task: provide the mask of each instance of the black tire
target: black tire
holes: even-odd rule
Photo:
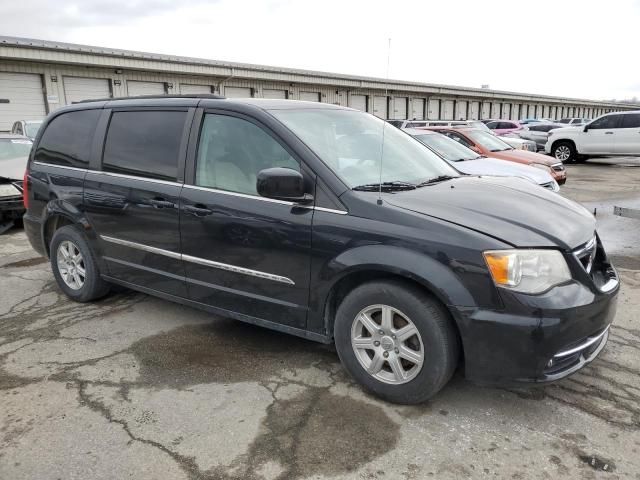
[[[442,389],[454,373],[459,356],[459,345],[458,336],[449,314],[441,303],[414,285],[399,280],[370,282],[357,287],[346,296],[338,308],[335,319],[334,330],[336,349],[343,365],[354,379],[374,394],[390,402],[401,404],[416,404],[426,401]],[[422,367],[414,378],[405,383],[397,384],[386,383],[368,373],[358,359],[351,341],[351,332],[356,316],[369,306],[380,304],[387,305],[400,311],[407,316],[418,330],[424,347]]]
[[[571,163],[575,162],[578,156],[573,142],[567,141],[559,141],[553,145],[551,153],[555,159],[564,163]],[[569,155],[565,158],[563,154],[565,151]]]
[[[50,261],[52,270],[57,283],[60,289],[71,299],[78,302],[87,302],[95,300],[105,296],[110,291],[110,285],[102,279],[95,256],[85,236],[77,226],[69,225],[56,230],[51,241],[50,248]],[[64,242],[70,242],[78,249],[82,256],[85,274],[82,286],[76,289],[70,287],[63,278],[58,265],[58,247]]]

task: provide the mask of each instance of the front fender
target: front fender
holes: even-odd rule
[[[446,265],[431,257],[401,247],[381,245],[366,245],[349,250],[342,253],[327,264],[326,274],[328,278],[333,278],[333,284],[353,272],[371,270],[387,272],[409,278],[422,284],[426,287],[444,303],[448,305],[456,305],[475,306],[476,302],[471,294],[454,273],[451,266]]]
[[[501,305],[499,296],[478,251],[468,250],[460,253],[460,258],[451,258],[441,251],[432,256],[419,251],[392,245],[371,244],[356,247],[343,251],[316,271],[310,295],[310,312],[308,328],[330,334],[332,318],[326,318],[326,308],[332,292],[341,281],[352,275],[360,275],[360,281],[366,281],[366,273],[370,272],[372,279],[386,274],[407,279],[416,282],[428,290],[444,304],[469,307],[488,306],[495,307]]]

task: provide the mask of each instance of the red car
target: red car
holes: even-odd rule
[[[422,129],[437,131],[455,140],[478,153],[485,156],[519,163],[542,169],[549,172],[559,185],[566,183],[566,171],[564,165],[553,158],[541,154],[523,150],[516,150],[498,137],[484,130],[474,128],[464,127],[453,128],[447,127],[425,127]]]
[[[509,133],[516,132],[523,129],[523,126],[519,122],[510,120],[493,120],[486,123],[487,127],[491,130],[497,135],[504,135]]]

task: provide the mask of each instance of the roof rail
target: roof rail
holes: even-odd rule
[[[145,95],[135,96],[119,97],[109,98],[91,99],[74,102],[72,102],[73,104],[93,102],[106,101],[122,100],[141,99],[149,99],[172,98],[189,98],[212,99],[225,99],[226,97],[220,95],[212,94],[166,94],[164,95]]]

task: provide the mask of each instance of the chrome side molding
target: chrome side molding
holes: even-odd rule
[[[191,256],[130,241],[104,235],[100,235],[101,239],[107,242],[124,246],[147,252],[165,256],[171,258],[176,259],[209,267],[255,277],[290,285],[295,285],[294,281],[287,277],[277,275],[269,273],[228,264],[217,262],[199,257]]]

